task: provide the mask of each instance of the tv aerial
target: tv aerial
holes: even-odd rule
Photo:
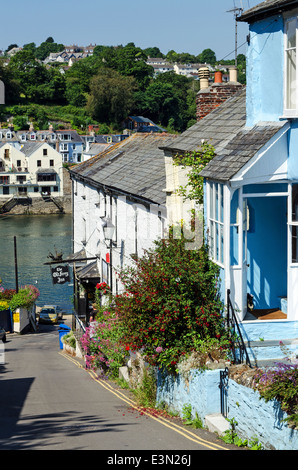
[[[237,21],[237,17],[240,16],[243,10],[242,0],[241,2],[241,7],[236,7],[234,2],[234,8],[230,10],[229,10],[226,12],[234,13],[235,23],[235,65],[237,68],[237,62],[238,40]]]

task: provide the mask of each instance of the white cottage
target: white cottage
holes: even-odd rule
[[[158,148],[175,140],[175,136],[142,133],[135,134],[98,155],[74,167],[70,171],[73,187],[73,227],[74,237],[72,258],[79,260],[74,263],[77,307],[79,314],[87,316],[94,294],[95,285],[99,282],[107,282],[114,294],[121,291],[122,287],[117,275],[120,269],[133,264],[135,258],[142,256],[145,250],[153,246],[153,241],[163,236],[166,232],[168,220],[166,206],[166,178],[164,152]],[[109,236],[107,229],[112,228]]]

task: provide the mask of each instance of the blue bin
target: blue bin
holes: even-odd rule
[[[59,332],[59,341],[60,349],[63,349],[63,346],[62,337],[71,331],[71,328],[69,326],[62,324],[60,324],[58,332]]]

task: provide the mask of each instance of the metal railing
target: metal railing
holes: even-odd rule
[[[227,291],[227,327],[230,332],[230,337],[232,344],[232,351],[233,359],[236,364],[240,364],[245,362],[249,367],[252,367],[249,357],[242,335],[233,306],[231,301],[230,294],[230,288]]]
[[[83,335],[84,335],[86,331],[86,327],[85,326],[78,316],[76,312],[73,312],[72,315],[72,330],[79,344],[81,349],[82,349],[81,344],[81,339]]]
[[[225,370],[220,371],[220,386],[219,384],[220,392],[220,397],[221,413],[226,419],[228,416],[228,393],[227,395],[228,389],[229,372],[228,368],[223,369]]]

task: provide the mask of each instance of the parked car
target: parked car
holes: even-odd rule
[[[5,332],[4,328],[0,327],[0,340],[3,340],[1,341],[6,342],[6,330]]]
[[[44,305],[46,306],[42,307],[39,313],[39,322],[42,323],[52,323],[57,324],[58,322],[58,314],[56,306],[52,305]]]

